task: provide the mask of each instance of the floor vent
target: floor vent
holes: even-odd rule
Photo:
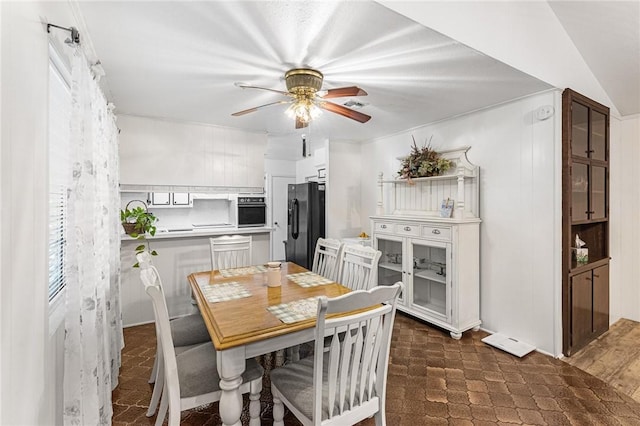
[[[509,353],[517,356],[522,357],[535,349],[535,347],[531,345],[501,334],[496,333],[482,339],[483,342],[490,345]]]

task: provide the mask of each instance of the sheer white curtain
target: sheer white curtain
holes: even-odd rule
[[[72,67],[71,167],[70,188],[68,192],[68,215],[66,273],[67,279],[66,296],[64,388],[64,425],[100,425],[111,424],[112,410],[111,391],[117,385],[123,342],[120,302],[120,264],[118,164],[118,138],[115,118],[91,72],[84,54],[78,48],[74,55]]]

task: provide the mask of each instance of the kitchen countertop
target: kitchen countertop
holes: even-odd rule
[[[236,235],[241,234],[269,233],[274,231],[274,227],[268,227],[264,226],[260,227],[246,227],[240,228],[232,226],[230,227],[221,227],[203,228],[190,230],[172,231],[157,231],[155,236],[146,235],[146,239],[152,240],[163,239],[180,238],[203,237],[234,234]],[[126,234],[122,230],[121,241],[135,241],[138,239],[135,239]]]

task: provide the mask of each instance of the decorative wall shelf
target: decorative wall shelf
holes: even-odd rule
[[[391,184],[390,215],[428,217],[440,217],[440,208],[443,200],[450,199],[454,201],[454,207],[452,218],[457,220],[479,218],[479,168],[468,161],[466,154],[471,147],[467,147],[439,152],[442,157],[453,161],[454,165],[446,174],[430,177],[385,180],[382,172],[378,176],[379,192],[376,211],[376,215],[384,215],[386,210],[384,199],[384,184]]]

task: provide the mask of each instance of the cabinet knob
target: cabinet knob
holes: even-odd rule
[[[404,229],[406,231],[411,231],[411,227],[407,226],[405,226]]]
[[[594,274],[593,273],[593,277],[598,278],[601,276]]]
[[[383,224],[381,225],[381,229],[386,229],[387,227],[387,225]]]
[[[436,229],[433,229],[432,232],[433,234],[437,234],[436,235],[441,233],[440,230]]]

